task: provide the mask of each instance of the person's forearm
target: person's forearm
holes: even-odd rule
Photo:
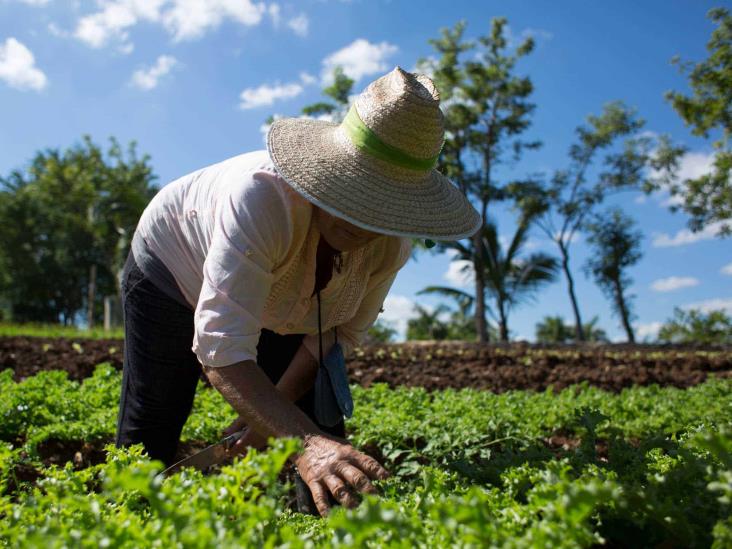
[[[304,345],[301,345],[284,373],[275,387],[289,400],[294,402],[300,399],[307,391],[311,389],[314,383],[318,368],[318,361],[310,353]]]
[[[255,362],[250,360],[223,367],[204,367],[206,374],[212,384],[254,431],[265,437],[293,437],[304,438],[308,435],[322,433],[306,414],[299,409],[284,393],[279,391]]]

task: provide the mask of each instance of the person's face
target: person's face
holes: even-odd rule
[[[348,251],[356,249],[366,245],[383,234],[366,230],[356,226],[340,218],[333,216],[321,208],[315,207],[314,211],[319,231],[330,246],[339,251]]]

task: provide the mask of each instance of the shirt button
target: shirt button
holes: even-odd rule
[[[245,256],[249,257],[253,255],[254,252],[250,249],[247,249],[245,252]]]
[[[294,326],[294,324],[292,323],[287,323],[286,326],[288,329],[292,329]]]

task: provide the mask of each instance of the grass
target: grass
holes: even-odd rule
[[[8,323],[0,322],[0,337],[21,336],[58,338],[115,339],[124,339],[124,333],[123,328],[115,328],[106,332],[103,328],[83,329],[72,326],[65,326],[57,324],[41,324],[37,323],[21,324]]]

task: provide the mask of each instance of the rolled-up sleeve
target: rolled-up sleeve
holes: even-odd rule
[[[215,215],[215,222],[210,244],[203,266],[203,281],[194,317],[195,330],[192,350],[205,366],[220,367],[247,360],[256,360],[256,349],[261,331],[264,305],[272,285],[274,266],[287,250],[292,236],[291,216],[281,197],[266,180],[252,180],[231,186],[231,191],[218,199]]]
[[[372,273],[368,280],[365,294],[356,313],[351,319],[338,326],[338,340],[342,347],[345,357],[349,356],[355,347],[361,344],[370,328],[375,322],[379,314],[385,299],[390,290],[399,271],[409,259],[412,249],[411,240],[407,238],[398,238],[395,246],[390,248],[385,255],[384,260],[377,270]],[[314,357],[318,358],[318,334],[305,336],[303,343]],[[334,342],[334,329],[330,327],[323,335],[323,351],[325,355]]]

